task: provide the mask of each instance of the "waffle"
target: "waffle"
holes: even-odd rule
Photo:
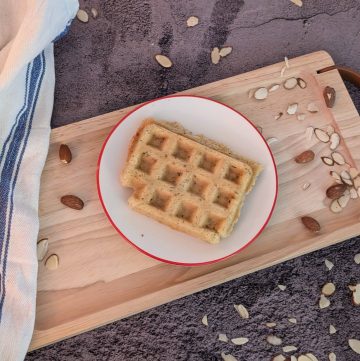
[[[193,136],[181,127],[170,123],[162,123],[147,119],[138,130],[131,142],[126,164],[121,174],[121,182],[124,186],[133,188],[133,192],[128,201],[129,205],[135,210],[175,229],[214,244],[230,234],[240,215],[240,211],[246,194],[251,190],[262,167],[258,163],[242,158],[238,159],[222,146],[206,138]]]

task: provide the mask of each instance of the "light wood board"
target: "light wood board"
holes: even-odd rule
[[[264,138],[275,137],[280,140],[272,145],[279,173],[279,195],[275,211],[269,225],[255,242],[239,254],[219,263],[194,268],[164,264],[147,257],[135,249],[117,234],[103,212],[97,194],[95,176],[99,151],[105,138],[112,128],[132,107],[110,113],[52,130],[49,154],[42,177],[40,203],[40,238],[49,238],[49,254],[56,253],[60,260],[59,269],[50,271],[44,267],[44,261],[39,264],[37,307],[35,330],[30,349],[34,349],[201,290],[347,239],[360,233],[360,200],[352,201],[342,213],[335,215],[329,211],[324,191],[333,183],[329,173],[330,169],[321,162],[320,155],[329,154],[328,145],[314,142],[311,146],[317,156],[314,161],[306,165],[298,165],[293,160],[294,156],[309,147],[305,138],[305,130],[308,125],[322,127],[331,124],[341,133],[343,140],[339,150],[352,165],[360,166],[360,121],[359,116],[337,71],[317,74],[317,70],[334,64],[327,52],[318,52],[290,60],[290,67],[280,79],[280,73],[284,63],[277,64],[189,90],[184,93],[209,97],[229,105],[240,111],[257,125],[263,127]],[[281,89],[273,93],[263,102],[248,98],[248,90],[280,82],[291,76],[300,76],[307,81],[307,88],[290,90]],[[86,202],[83,211],[77,211],[64,207],[59,200],[63,194],[77,194]],[[286,114],[279,120],[274,120],[274,116],[281,111],[286,113],[288,103],[299,103],[300,111],[307,114],[304,122]],[[304,228],[298,218],[304,215],[311,215],[321,223],[321,233],[314,235]],[[334,87],[337,93],[335,108],[327,109],[321,92],[326,85]],[[60,163],[58,156],[58,148],[61,143],[67,143],[73,151],[73,161],[67,165]],[[316,101],[321,111],[316,114],[306,113],[306,105],[311,101]],[[301,187],[306,181],[312,184],[305,192]]]

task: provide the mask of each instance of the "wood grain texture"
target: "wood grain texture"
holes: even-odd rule
[[[327,144],[314,142],[306,143],[305,130],[307,126],[325,127],[331,123],[343,137],[339,150],[353,166],[360,167],[360,118],[337,71],[317,74],[317,70],[333,64],[331,57],[325,52],[317,52],[290,60],[291,67],[285,71],[284,77],[280,79],[281,63],[189,90],[183,93],[209,97],[227,104],[240,111],[263,129],[264,138],[275,137],[280,140],[272,145],[279,173],[279,196],[274,214],[268,226],[258,239],[241,253],[217,264],[194,267],[187,267],[162,264],[142,254],[120,237],[112,227],[103,212],[97,194],[95,176],[98,156],[102,143],[111,129],[132,107],[110,113],[53,130],[48,158],[42,177],[40,203],[40,238],[45,237],[49,239],[49,254],[56,253],[60,259],[59,269],[51,271],[46,269],[43,261],[39,265],[37,308],[35,330],[30,349],[34,349],[178,298],[349,238],[360,233],[360,200],[352,201],[342,213],[335,215],[329,211],[324,191],[333,183],[329,173],[330,168],[321,163],[320,156],[330,154]],[[301,76],[308,84],[307,89],[279,90],[273,93],[264,102],[248,98],[248,90],[281,82],[290,76]],[[86,206],[80,211],[65,208],[59,200],[63,194],[75,194],[84,200]],[[302,215],[311,215],[321,223],[321,233],[314,235],[304,228],[299,219]],[[321,91],[327,85],[334,87],[337,93],[336,106],[330,110],[326,107]],[[317,156],[314,161],[305,165],[298,165],[293,160],[294,156],[311,147]],[[74,157],[70,165],[59,162],[58,150],[61,143],[69,144]],[[303,122],[286,114],[287,105],[294,102],[299,103],[300,112],[306,113],[306,118]],[[321,110],[318,114],[310,114],[305,110],[309,101],[315,101]],[[306,181],[312,184],[305,192],[301,188]],[[273,116],[284,111],[284,116],[276,121]]]

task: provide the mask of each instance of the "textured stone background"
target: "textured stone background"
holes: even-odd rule
[[[304,6],[300,8],[285,0],[272,1],[260,0],[152,0],[89,0],[81,2],[81,7],[88,10],[92,7],[99,9],[99,18],[84,25],[75,19],[68,35],[57,43],[55,47],[57,77],[54,112],[52,122],[55,127],[131,105],[150,99],[248,71],[282,60],[286,54],[289,58],[321,49],[327,50],[337,63],[360,70],[360,0],[303,0]],[[28,354],[26,360],[190,360],[219,361],[221,351],[230,352],[239,360],[256,361],[269,360],[281,351],[280,347],[270,346],[264,340],[271,331],[265,327],[264,322],[278,322],[274,333],[284,339],[284,345],[296,345],[300,353],[313,352],[320,360],[328,360],[327,354],[332,351],[336,353],[338,361],[360,360],[360,356],[351,351],[347,345],[347,338],[360,338],[360,309],[351,305],[347,284],[360,282],[360,266],[354,263],[353,256],[360,251],[360,239],[356,238],[336,246],[305,256],[196,294]],[[320,289],[326,281],[332,281],[338,286],[329,309],[319,310],[317,305]],[[211,64],[209,54],[211,47],[233,45],[233,52],[217,66]],[[249,337],[249,343],[243,346],[235,346],[217,341],[218,332],[224,332],[230,337]],[[153,55],[160,52],[169,55],[175,64],[172,69],[162,69],[153,60]],[[241,320],[233,308],[233,303],[242,303],[250,309],[250,320]],[[193,14],[200,18],[200,25],[190,29],[185,26],[186,19]],[[360,91],[350,88],[355,103],[360,110]],[[324,264],[325,257],[336,264],[332,271],[328,271]],[[203,326],[200,321],[204,313],[209,315],[209,327]],[[339,331],[334,335],[329,335],[328,328],[331,322]],[[297,317],[297,326],[287,322],[287,317]],[[284,293],[276,287],[278,283],[288,285]]]

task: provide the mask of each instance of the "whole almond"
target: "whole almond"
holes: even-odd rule
[[[336,97],[336,94],[335,89],[329,86],[326,86],[323,92],[324,97],[326,104],[328,108],[332,108],[334,105]]]
[[[321,228],[319,223],[313,218],[308,216],[305,216],[301,218],[301,220],[304,226],[311,231],[315,233],[317,233],[319,232]]]
[[[327,197],[331,199],[337,199],[342,196],[347,188],[347,185],[345,184],[337,184],[329,187],[326,192]]]
[[[308,150],[303,152],[294,158],[295,162],[300,164],[307,163],[313,160],[315,156],[314,152],[310,150]]]
[[[84,205],[84,202],[78,197],[74,195],[66,195],[61,197],[61,203],[68,207],[76,210],[80,210],[83,209]]]
[[[72,159],[72,153],[69,147],[65,144],[61,144],[59,150],[59,157],[62,162],[66,164],[70,163]]]

